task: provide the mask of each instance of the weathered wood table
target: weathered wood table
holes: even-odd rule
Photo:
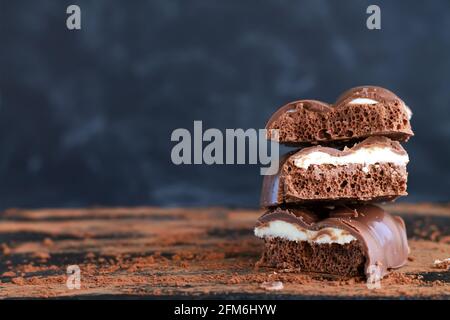
[[[261,211],[215,208],[199,209],[117,208],[26,210],[10,209],[0,214],[0,298],[187,298],[313,298],[450,298],[450,277],[448,269],[433,265],[436,259],[450,258],[450,205],[399,204],[386,207],[391,213],[400,214],[406,221],[411,250],[410,258],[406,266],[393,272],[381,282],[381,289],[369,290],[362,280],[348,280],[326,279],[318,275],[306,275],[290,270],[277,270],[254,267],[262,249],[262,242],[253,236],[252,228]],[[68,277],[66,268],[70,265],[78,265],[81,275],[81,288],[70,290],[66,284]],[[267,290],[261,283],[281,280],[285,287],[278,291]]]

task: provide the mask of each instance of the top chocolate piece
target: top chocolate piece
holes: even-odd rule
[[[361,140],[370,136],[386,136],[393,140],[406,142],[413,134],[410,124],[411,111],[401,99],[389,90],[374,86],[363,86],[350,89],[341,95],[333,105],[315,100],[301,100],[292,102],[282,107],[272,115],[266,126],[268,130],[267,138],[271,140],[278,140],[281,144],[294,145],[334,144],[352,140]],[[278,139],[270,130],[272,129],[278,129]]]

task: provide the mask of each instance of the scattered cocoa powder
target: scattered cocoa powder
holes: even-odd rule
[[[0,220],[0,232],[8,232],[12,229],[24,232],[39,232],[49,234],[49,238],[62,240],[17,242],[11,248],[7,259],[0,260],[1,275],[2,287],[0,297],[58,297],[70,295],[107,294],[118,296],[125,294],[152,297],[160,295],[166,296],[237,295],[253,294],[270,295],[274,293],[270,290],[261,290],[261,283],[282,282],[284,289],[275,293],[288,297],[319,297],[323,296],[348,297],[449,297],[450,285],[446,278],[436,278],[433,274],[439,273],[431,263],[438,254],[445,258],[450,252],[450,244],[441,241],[447,236],[442,234],[439,241],[419,240],[410,240],[411,258],[406,266],[393,271],[381,281],[381,289],[369,290],[364,279],[338,279],[316,274],[307,274],[295,269],[271,269],[262,265],[255,267],[262,251],[262,242],[252,235],[251,228],[261,212],[248,210],[220,211],[213,209],[128,209],[92,210],[87,214],[85,210],[61,210],[15,211],[13,217],[18,214],[22,219],[10,222]],[[66,267],[74,263],[80,267],[82,279],[82,289],[78,291],[68,291],[65,285],[67,278]],[[61,219],[66,215],[70,218],[74,216],[90,216],[88,220],[74,221]],[[127,215],[126,223],[107,216],[111,212],[116,216]],[[88,229],[92,236],[88,239],[73,237],[72,234],[84,235]],[[57,217],[49,223],[42,220],[37,225],[34,220]],[[47,260],[41,262],[40,253],[48,253]],[[71,240],[63,240],[68,233]],[[108,233],[116,236],[108,239]],[[158,220],[152,221],[154,214]]]

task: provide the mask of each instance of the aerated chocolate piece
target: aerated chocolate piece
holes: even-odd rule
[[[261,205],[265,207],[273,206],[285,203],[301,203],[305,204],[324,201],[351,202],[388,201],[407,194],[407,173],[406,166],[409,160],[407,153],[398,142],[385,137],[370,137],[352,147],[341,150],[327,147],[317,146],[305,148],[295,153],[291,153],[282,158],[280,162],[280,169],[276,175],[264,177],[261,199]]]
[[[269,211],[260,217],[254,230],[256,236],[265,239],[265,248],[260,263],[266,266],[287,269],[299,269],[304,272],[320,273],[346,277],[365,276],[372,274],[376,277],[383,277],[390,268],[398,268],[406,263],[409,252],[404,221],[399,217],[392,216],[379,207],[372,205],[364,205],[352,207],[341,206],[311,210],[302,208],[278,208]]]
[[[268,132],[268,139],[277,140],[277,137],[273,136],[269,129],[278,129],[278,141],[283,144],[291,145],[326,144],[342,143],[349,140],[359,140],[371,136],[385,136],[397,141],[407,141],[413,134],[410,124],[411,111],[402,100],[389,90],[374,86],[364,86],[351,89],[346,92],[332,105],[315,100],[301,100],[289,103],[275,112],[266,125]]]

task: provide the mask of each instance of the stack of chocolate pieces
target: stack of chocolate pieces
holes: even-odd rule
[[[272,116],[267,125],[269,139],[276,139],[282,144],[305,147],[282,156],[278,174],[264,177],[261,202],[266,211],[258,220],[254,231],[256,236],[264,239],[265,245],[260,265],[342,277],[367,277],[376,270],[381,278],[391,269],[405,265],[409,251],[404,222],[400,217],[392,216],[373,203],[391,201],[407,194],[407,171],[408,155],[399,142],[406,142],[413,134],[410,124],[411,111],[400,98],[388,90],[372,86],[352,88],[343,94],[334,105],[314,100],[300,100],[285,105]],[[273,135],[271,129],[277,129],[277,135]]]

